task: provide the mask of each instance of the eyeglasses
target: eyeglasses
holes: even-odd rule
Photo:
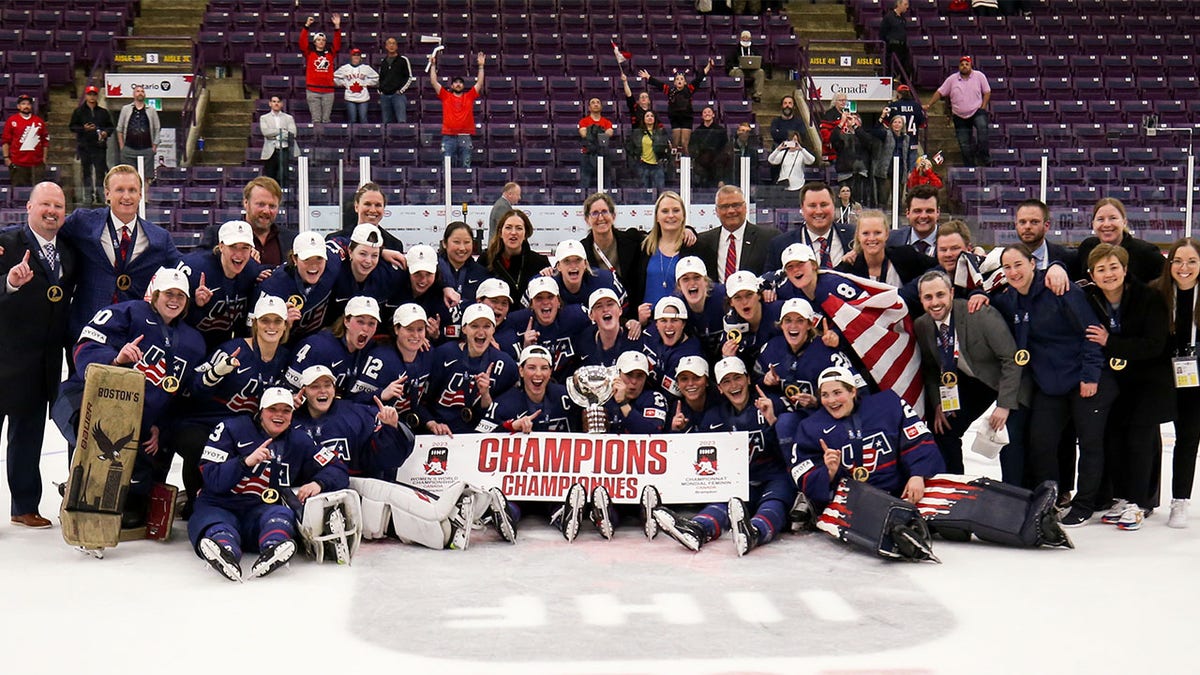
[[[719,210],[733,210],[738,209],[744,206],[746,202],[735,202],[737,203],[719,204],[715,206]]]
[[[606,209],[606,210],[592,211],[588,213],[588,218],[597,218],[612,215],[612,212]]]
[[[1195,267],[1200,266],[1200,260],[1194,259],[1184,260],[1178,258],[1170,260],[1170,264],[1177,267],[1180,266]]]

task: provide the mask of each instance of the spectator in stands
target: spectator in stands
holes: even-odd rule
[[[642,302],[645,289],[646,260],[641,247],[646,234],[636,229],[615,229],[616,210],[615,203],[607,193],[597,193],[588,197],[583,204],[583,212],[590,231],[581,241],[587,255],[589,266],[612,271],[627,291],[629,307],[625,311],[625,317],[636,316],[637,308]]]
[[[642,187],[662,191],[665,187],[665,172],[663,164],[670,160],[670,144],[666,132],[658,122],[656,113],[647,110],[643,115],[641,124],[633,129],[629,139],[629,156],[637,162]]]
[[[1118,245],[1127,251],[1129,257],[1128,266],[1128,274],[1142,283],[1150,283],[1160,277],[1165,263],[1161,252],[1156,245],[1134,237],[1129,229],[1125,207],[1120,200],[1106,197],[1098,200],[1093,209],[1092,222],[1094,236],[1086,238],[1078,248],[1078,265],[1082,266],[1086,264],[1093,249],[1100,243]],[[1081,269],[1075,278],[1081,278],[1089,270]]]
[[[260,130],[264,139],[264,144],[260,154],[260,159],[265,160],[263,174],[284,185],[290,163],[299,155],[299,148],[296,141],[297,129],[293,115],[283,112],[284,102],[280,96],[276,95],[269,100],[270,111],[262,116],[259,121]]]
[[[748,86],[752,84],[752,99],[756,102],[760,102],[765,79],[761,51],[752,45],[752,36],[749,30],[742,30],[739,36],[739,42],[730,52],[725,61],[729,76],[743,78]]]
[[[133,102],[122,107],[116,127],[121,163],[136,167],[138,157],[144,158],[144,172],[152,175],[155,169],[153,161],[157,148],[160,129],[160,123],[157,111],[152,107],[146,105],[146,96],[144,86],[133,86]]]
[[[884,72],[893,75],[900,75],[893,63],[893,55],[899,63],[900,68],[911,78],[915,76],[908,44],[907,27],[903,16],[909,7],[909,0],[895,0],[892,11],[885,12],[880,27],[879,39],[885,43],[884,64]]]
[[[368,122],[368,110],[370,98],[370,87],[379,86],[379,74],[369,65],[363,62],[362,51],[356,48],[350,51],[350,63],[341,65],[334,73],[335,84],[344,88],[347,117],[347,121],[352,124]]]
[[[724,127],[716,123],[716,112],[710,105],[701,111],[701,125],[692,132],[689,147],[689,154],[693,160],[693,170],[695,178],[695,184],[701,187],[718,187],[728,173],[727,161],[729,156],[728,149],[729,139]]]
[[[501,195],[494,204],[489,215],[489,225],[490,231],[493,235],[498,229],[501,218],[513,210],[519,202],[521,197],[521,186],[515,182],[508,182],[503,186]]]
[[[971,6],[974,13],[979,16],[999,16],[1000,12],[998,0],[971,0]]]
[[[847,111],[846,110],[848,103],[848,96],[842,92],[834,93],[831,103],[831,107],[826,110],[822,116],[822,120],[840,123]]]
[[[384,45],[385,53],[379,64],[379,85],[382,120],[384,124],[407,122],[407,103],[406,92],[417,79],[413,77],[410,60],[398,52],[398,41],[393,37],[388,37]]]
[[[6,120],[2,134],[3,155],[5,163],[9,170],[11,185],[16,186],[32,186],[43,181],[45,174],[45,156],[49,143],[48,132],[44,120],[33,113],[33,98],[23,94],[17,98],[17,112]]]
[[[837,154],[836,167],[838,184],[850,184],[854,193],[862,197],[868,206],[874,206],[874,190],[870,180],[870,169],[871,159],[879,143],[862,125],[862,121],[858,114],[846,112],[839,127],[834,131],[831,140]]]
[[[579,121],[579,134],[582,140],[580,172],[580,186],[586,190],[592,189],[596,186],[598,157],[604,157],[607,163],[609,143],[614,133],[613,123],[602,115],[602,101],[594,96],[588,102],[588,114]]]
[[[306,61],[306,100],[313,123],[326,123],[330,121],[334,96],[334,67],[341,44],[341,36],[340,29],[341,17],[340,13],[333,13],[332,20],[334,30],[331,42],[323,32],[312,34],[310,39],[309,29],[315,21],[315,17],[311,16],[307,18],[300,35],[300,49]]]
[[[789,138],[777,146],[768,157],[768,162],[780,167],[778,182],[787,182],[787,191],[798,191],[806,182],[805,172],[806,166],[815,163],[816,159],[808,150],[803,147],[799,131],[792,131]]]
[[[934,170],[932,163],[927,156],[922,155],[917,161],[911,172],[909,172],[906,183],[906,188],[911,190],[916,187],[926,185],[939,189],[943,187],[943,182]]]
[[[915,168],[917,161],[917,138],[908,134],[904,116],[897,115],[888,120],[888,127],[884,129],[883,138],[873,163],[872,174],[875,181],[876,195],[876,204],[882,206],[890,203],[892,181],[904,181]],[[899,168],[895,175],[893,169],[895,159],[899,159]],[[938,187],[942,186],[939,178]]]
[[[804,121],[796,115],[796,103],[793,96],[787,95],[782,98],[780,104],[780,115],[771,121],[770,132],[773,143],[777,145],[786,141],[792,131],[803,133],[804,129]]]
[[[823,112],[818,130],[822,145],[822,159],[832,164],[836,161],[837,154],[832,142],[833,135],[848,113],[846,109],[848,101],[846,94],[839,92],[834,95],[831,107]]]
[[[436,58],[431,58],[429,72],[432,85],[443,106],[442,143],[443,157],[450,157],[455,165],[470,169],[473,148],[472,137],[475,130],[473,104],[481,93],[484,85],[484,69],[487,55],[480,51],[477,55],[478,75],[472,88],[466,89],[464,80],[460,75],[453,78],[449,89],[443,88],[438,80]]]
[[[532,250],[529,240],[533,232],[533,226],[527,214],[520,210],[514,209],[501,217],[499,226],[494,233],[482,258],[483,263],[493,276],[505,282],[511,290],[510,298],[523,298],[530,281],[550,266],[549,259],[544,255]]]
[[[965,167],[987,166],[989,162],[989,116],[987,110],[992,93],[987,78],[981,72],[973,70],[971,57],[963,55],[960,59],[958,72],[948,77],[934,94],[925,110],[944,98],[949,99],[951,116]]]
[[[759,158],[759,151],[762,146],[761,142],[750,123],[743,122],[739,124],[731,145],[731,160],[730,172],[727,182],[741,185],[741,158],[746,157],[750,159],[749,176],[750,185],[757,183],[757,170]]]
[[[671,85],[653,77],[645,70],[640,70],[638,74],[653,87],[660,89],[668,97],[668,117],[672,131],[672,146],[687,155],[691,132],[694,124],[694,111],[692,105],[692,99],[696,88],[710,71],[714,61],[710,58],[701,72],[689,83],[682,72],[676,72]]]
[[[852,227],[857,225],[858,219],[863,207],[861,203],[854,201],[852,189],[848,186],[840,186],[838,192],[834,221],[836,225]]]
[[[635,97],[630,88],[626,74],[622,70],[621,77],[622,85],[630,115],[631,123],[631,127],[635,128],[641,124],[642,118],[645,112],[652,110],[651,100],[649,93],[645,91],[641,92]]]
[[[930,186],[920,186],[909,191],[905,196],[906,216],[910,225],[895,230],[888,236],[888,246],[913,246],[919,253],[931,255],[936,251],[937,226],[940,215],[937,189]]]
[[[111,115],[105,108],[98,105],[99,88],[94,85],[88,85],[85,90],[85,102],[73,111],[69,126],[70,130],[77,135],[77,151],[82,171],[82,185],[84,192],[84,203],[97,205],[103,203],[101,190],[104,176],[108,170],[107,159],[108,141],[115,129]]]
[[[272,269],[286,262],[298,232],[293,229],[280,227],[276,222],[282,195],[282,188],[274,179],[267,176],[260,176],[248,182],[243,188],[243,199],[242,206],[245,213],[245,221],[251,225],[258,262]],[[219,242],[219,232],[220,224],[214,224],[205,229],[200,245],[200,250],[212,250]]]
[[[927,123],[926,115],[919,102],[915,100],[909,85],[899,85],[896,90],[895,98],[882,110],[880,119],[886,121],[898,116],[904,117],[906,132],[913,141],[915,147],[919,129],[925,127]]]
[[[1068,272],[1075,270],[1077,263],[1077,252],[1064,246],[1050,242],[1045,238],[1050,226],[1050,211],[1045,203],[1037,199],[1028,199],[1019,203],[1015,210],[1015,231],[1019,239],[1032,253],[1037,269],[1044,270],[1053,262],[1060,262]]]

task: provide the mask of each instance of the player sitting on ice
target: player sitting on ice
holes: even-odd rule
[[[293,497],[301,503],[323,492],[346,489],[348,485],[347,469],[335,451],[318,446],[304,430],[293,425],[294,396],[284,387],[271,387],[262,394],[260,413],[253,418],[235,417],[219,423],[213,431],[201,457],[202,488],[188,526],[189,537],[198,555],[229,580],[242,581],[240,562],[244,538],[261,553],[249,572],[252,578],[269,574],[288,562],[295,553],[296,514],[284,501]]]
[[[774,429],[782,403],[767,396],[756,386],[758,397],[752,397],[751,384],[744,362],[739,357],[729,356],[718,362],[714,368],[719,390],[726,400],[707,411],[695,429],[702,432],[749,431],[749,468],[750,498],[747,502],[735,497],[727,503],[709,504],[692,519],[684,519],[665,507],[654,508],[653,516],[663,531],[688,549],[698,551],[704,543],[717,537],[731,526],[736,553],[741,556],[757,546],[770,542],[785,527],[788,512],[794,500],[795,488],[789,478]]]

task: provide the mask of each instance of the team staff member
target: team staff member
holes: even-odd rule
[[[1114,198],[1101,198],[1093,207],[1092,224],[1094,235],[1081,242],[1078,251],[1078,263],[1085,266],[1092,250],[1101,243],[1122,246],[1129,255],[1129,274],[1139,281],[1147,284],[1159,278],[1164,267],[1164,258],[1156,245],[1134,237],[1129,229],[1125,208],[1122,202]],[[1081,269],[1073,278],[1084,278],[1089,270]]]
[[[257,262],[273,268],[286,262],[299,231],[279,226],[276,220],[283,191],[276,179],[266,176],[260,176],[249,181],[243,188],[243,196],[242,207],[245,213],[245,221],[251,225],[254,235],[253,246],[257,253]],[[200,245],[200,249],[211,249],[217,245],[220,225],[215,224],[205,229]]]
[[[65,217],[65,195],[55,183],[43,182],[34,187],[27,205],[27,221],[25,226],[0,233],[0,269],[5,271],[4,290],[0,298],[0,358],[0,421],[7,417],[7,472],[9,489],[12,496],[11,521],[15,524],[33,528],[50,528],[51,522],[39,514],[42,485],[39,468],[48,403],[56,393],[61,376],[62,346],[66,341],[68,309],[76,278],[76,258],[70,247],[62,247],[57,235]]]
[[[528,284],[551,264],[546,256],[532,250],[529,240],[533,232],[533,225],[525,211],[515,209],[500,217],[499,224],[480,260],[493,276],[508,284],[512,299],[518,300],[525,297]]]

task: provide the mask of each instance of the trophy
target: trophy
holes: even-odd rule
[[[577,369],[567,381],[568,393],[573,401],[585,409],[584,416],[586,432],[592,434],[601,434],[607,432],[608,418],[603,406],[612,396],[614,383],[619,374],[617,367],[593,366],[585,366]]]

